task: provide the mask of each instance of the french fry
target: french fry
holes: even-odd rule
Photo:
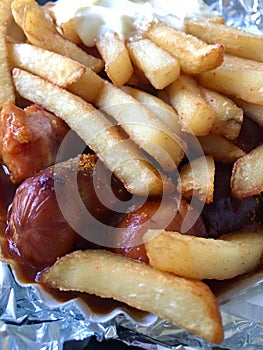
[[[242,109],[249,118],[256,122],[259,126],[263,127],[263,105],[256,104],[245,101],[244,100],[232,97],[231,97],[238,106],[242,108]]]
[[[99,72],[103,67],[103,61],[88,54],[77,46],[76,44],[66,39],[57,31],[55,26],[51,19],[47,18],[43,9],[39,6],[35,0],[14,0],[12,3],[12,14],[17,24],[23,29],[28,40],[32,44],[68,57],[90,68],[96,72]]]
[[[260,259],[263,252],[263,238],[262,231],[256,232],[251,232],[247,231],[230,234],[228,234],[217,239],[210,239],[193,236],[170,231],[163,231],[159,232],[155,230],[149,230],[144,236],[146,251],[150,261],[150,265],[158,269],[176,274],[176,275],[199,280],[206,279],[216,279],[220,280],[232,278],[253,270],[260,264]]]
[[[206,155],[211,155],[214,159],[223,163],[233,163],[237,160],[242,157],[246,154],[243,150],[238,147],[233,143],[222,136],[214,134],[209,134],[209,135],[198,137],[198,140],[203,150]]]
[[[211,89],[227,95],[233,95],[233,96],[255,104],[263,104],[263,92],[262,88],[263,82],[263,63],[251,60],[225,54],[223,63],[217,68],[200,74],[198,78],[199,83],[204,86]]]
[[[180,78],[170,85],[164,90],[170,103],[175,109],[179,115],[181,126],[183,131],[198,136],[208,135],[216,118],[216,113],[214,109],[208,104],[204,97],[201,89],[198,85],[194,79],[189,76],[181,75]]]
[[[12,68],[17,67],[38,75],[62,87],[65,87],[79,80],[87,68],[76,61],[75,61],[63,56],[26,43],[9,43],[8,46],[9,58]]]
[[[8,25],[12,18],[11,7],[12,0],[1,0],[0,3],[0,64],[0,110],[6,101],[15,102],[15,96],[14,89],[10,72],[10,65],[8,59],[8,50],[6,41],[7,29]]]
[[[186,164],[181,167],[180,172],[180,178],[179,183],[177,189],[181,193],[183,197],[188,198],[195,196],[201,201],[206,203],[210,203],[213,201],[214,185],[215,167],[214,160],[212,156],[206,156],[197,158]]]
[[[177,134],[181,136],[181,125],[179,119],[179,117],[176,112],[175,109],[158,97],[146,92],[139,89],[127,86],[123,86],[122,90],[130,95],[143,104],[149,109],[172,130]]]
[[[156,270],[149,266],[131,259],[128,259],[120,255],[102,250],[88,250],[84,251],[77,251],[60,259],[48,270],[42,276],[43,282],[53,288],[58,288],[61,290],[72,290],[91,293],[102,297],[113,298],[128,304],[139,309],[154,313],[163,318],[169,321],[201,336],[212,342],[217,343],[222,341],[223,333],[220,314],[216,300],[209,288],[202,282],[190,280]]]
[[[145,36],[150,39],[158,45],[168,51],[172,55],[178,59],[181,65],[182,71],[187,74],[200,74],[201,72],[208,71],[215,68],[220,65],[223,61],[224,49],[223,45],[217,44],[212,44],[210,45],[199,39],[194,36],[190,35],[178,30],[176,30],[163,23],[153,23],[151,27],[145,32]]]
[[[173,171],[181,161],[182,157],[182,143],[179,137],[167,127],[168,126],[159,119],[148,109],[146,107],[131,96],[127,94],[110,83],[105,81],[103,86],[95,100],[93,102],[97,107],[101,108],[115,119],[127,133],[130,137],[135,142],[154,158],[155,158],[165,171]]]
[[[243,110],[236,105],[232,100],[210,89],[202,88],[202,93],[203,91],[204,96],[209,104],[216,112],[216,117],[211,129],[211,133],[221,135],[225,137],[230,140],[236,139],[240,132],[243,121]]]
[[[61,24],[61,28],[63,33],[63,36],[70,41],[76,44],[76,45],[80,45],[81,44],[81,40],[75,28],[75,23],[78,19],[76,18],[75,18],[68,20],[68,21]]]
[[[105,69],[109,78],[110,78],[114,85],[118,87],[123,86],[129,80],[133,73],[133,67],[130,58],[129,53],[124,43],[120,38],[117,33],[107,32],[99,36],[96,40],[96,46],[101,55],[105,62]]]
[[[263,145],[260,145],[244,156],[238,159],[234,164],[232,172],[231,181],[231,189],[232,195],[240,199],[254,195],[259,194],[263,191],[263,167],[262,169],[263,161]]]
[[[103,115],[90,104],[87,103],[82,99],[40,78],[20,69],[13,69],[13,77],[15,86],[20,95],[29,100],[42,106],[60,117],[93,149],[109,168],[123,183],[127,190],[135,194],[143,195],[148,194],[161,194],[164,186],[172,189],[173,186],[167,178],[167,184],[164,184],[160,176],[135,145],[124,138]]]
[[[180,73],[180,66],[179,62],[176,58],[172,56],[166,51],[158,46],[150,40],[142,38],[135,41],[131,41],[127,43],[127,47],[129,51],[133,64],[143,71],[145,75],[151,83],[156,89],[162,89],[170,84],[178,78]]]
[[[204,19],[187,19],[184,26],[186,32],[193,35],[206,42],[210,44],[220,43],[220,44],[224,45],[225,51],[227,53],[241,57],[263,62],[263,38],[261,35],[257,35],[241,29],[232,27],[227,25],[209,21]]]

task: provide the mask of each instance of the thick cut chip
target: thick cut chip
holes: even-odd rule
[[[177,232],[167,231],[163,231],[159,232],[155,230],[149,231],[144,235],[146,251],[149,258],[150,265],[161,270],[171,272],[177,275],[200,280],[205,279],[216,279],[220,280],[227,279],[252,271],[259,265],[263,250],[263,236],[262,231],[258,232],[243,232],[228,234],[217,239],[196,237],[191,235],[185,235]]]
[[[182,193],[183,197],[188,198],[192,197],[193,195],[203,202],[208,203],[213,202],[215,166],[214,161],[212,156],[206,156],[197,158],[186,164],[181,167],[180,172],[180,180],[178,186],[178,192]]]
[[[42,106],[56,115],[62,118],[98,155],[108,167],[123,183],[127,190],[135,194],[144,195],[149,194],[161,194],[163,191],[163,187],[173,188],[173,184],[167,179],[161,177],[154,168],[138,149],[135,144],[124,138],[113,125],[107,120],[103,114],[98,111],[89,103],[67,91],[25,71],[18,69],[13,69],[13,76],[15,87],[22,97]]]
[[[105,81],[103,86],[94,102],[97,107],[101,108],[115,119],[127,133],[130,137],[135,142],[154,158],[166,171],[173,171],[181,161],[182,157],[181,140],[172,130],[141,103],[131,96],[107,81]]]
[[[10,67],[8,59],[8,51],[6,39],[7,32],[7,28],[12,16],[11,11],[11,6],[12,0],[1,0],[0,3],[0,63],[1,61],[0,68],[0,110],[6,101],[15,102],[15,96],[14,89],[10,72]]]
[[[216,299],[208,287],[202,282],[190,280],[156,270],[149,266],[134,260],[124,257],[120,255],[102,250],[87,250],[85,251],[77,251],[66,256],[57,261],[51,268],[42,275],[42,279],[44,283],[53,288],[58,288],[61,290],[72,290],[94,294],[102,297],[111,298],[124,302],[136,308],[153,313],[200,336],[205,338],[209,341],[217,343],[222,341],[223,334],[220,316]]]
[[[151,83],[156,89],[163,89],[174,81],[179,77],[180,71],[180,64],[178,60],[163,49],[150,40],[145,38],[127,43],[127,45],[133,64],[143,71],[145,75]]]
[[[224,45],[225,52],[230,54],[263,62],[263,38],[261,35],[257,35],[241,29],[203,19],[193,19],[185,21],[185,31],[201,39],[210,44],[220,43]]]
[[[223,163],[234,163],[238,159],[244,156],[246,153],[241,149],[233,143],[222,136],[214,134],[209,134],[209,135],[198,137],[198,140],[203,150],[206,155],[211,155],[214,159]]]
[[[240,132],[243,121],[243,110],[236,105],[232,100],[210,89],[202,88],[203,93],[210,106],[216,111],[216,117],[211,129],[211,133],[221,135],[225,137],[230,140],[236,139]]]
[[[110,78],[114,85],[119,87],[124,85],[129,80],[133,73],[133,68],[129,54],[129,53],[124,43],[120,38],[117,33],[111,32],[107,32],[99,36],[96,40],[96,45],[105,63],[105,69],[109,78]]]
[[[263,191],[263,145],[260,145],[249,153],[242,157],[238,159],[235,163],[232,171],[231,182],[231,189],[233,196],[234,196],[240,199],[254,195],[259,194]]]
[[[217,68],[200,74],[198,78],[200,84],[206,87],[224,94],[240,98],[246,101],[257,104],[263,104],[263,63],[251,60],[225,54],[223,63]]]
[[[74,43],[68,40],[59,33],[51,19],[47,17],[43,9],[33,0],[14,0],[12,3],[12,10],[13,16],[17,24],[23,29],[28,40],[34,45],[66,56],[79,62],[97,72],[103,68],[103,61],[88,54],[80,48]]]
[[[217,44],[212,44],[210,45],[201,40],[196,37],[175,29],[163,23],[154,23],[145,33],[146,36],[158,45],[168,51],[168,52],[179,60],[183,72],[189,74],[198,74],[215,68],[221,64],[223,60],[224,50],[223,45]]]
[[[184,131],[197,136],[201,136],[206,135],[209,133],[216,118],[216,113],[214,109],[210,106],[204,97],[201,88],[192,77],[183,75],[173,83],[166,88],[165,89],[165,93],[170,103],[175,109],[179,116],[182,129]]]
[[[61,87],[65,87],[77,81],[84,74],[86,67],[71,59],[56,53],[25,43],[8,43],[9,58],[12,67],[21,68],[46,79]]]

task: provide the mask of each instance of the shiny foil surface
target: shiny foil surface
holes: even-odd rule
[[[261,276],[241,289],[237,295],[230,292],[229,297],[230,301],[221,306],[225,332],[225,339],[221,345],[209,344],[203,340],[162,320],[156,318],[155,316],[118,309],[107,315],[95,315],[80,303],[74,300],[61,304],[48,299],[47,295],[39,290],[38,286],[25,286],[19,285],[8,265],[0,263],[0,349],[7,350],[26,350],[30,349],[39,350],[62,350],[65,342],[71,340],[84,340],[96,335],[97,340],[118,339],[130,345],[135,345],[148,350],[174,349],[183,350],[195,350],[199,349],[212,350],[245,350],[263,349],[263,277]],[[210,1],[206,2],[221,15],[225,17],[226,23],[257,33],[263,33],[263,1],[257,0],[230,0]]]

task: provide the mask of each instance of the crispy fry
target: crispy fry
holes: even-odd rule
[[[63,56],[26,43],[9,43],[8,45],[9,57],[12,68],[17,67],[38,75],[62,87],[65,87],[79,80],[87,68],[76,61],[75,61]]]
[[[244,100],[232,97],[231,97],[238,106],[242,108],[242,109],[248,117],[255,121],[259,126],[263,127],[263,105],[256,104],[245,101]]]
[[[223,136],[230,140],[236,139],[240,132],[243,121],[243,110],[236,105],[233,101],[226,97],[210,89],[202,88],[203,93],[210,106],[216,111],[216,117],[211,129],[211,133],[218,134]]]
[[[168,126],[160,120],[148,109],[142,104],[132,97],[108,82],[105,81],[103,86],[94,102],[97,107],[101,108],[115,119],[136,143],[157,160],[162,167],[167,171],[173,171],[182,159],[181,141],[175,133],[169,130]]]
[[[158,23],[152,25],[145,33],[146,36],[158,45],[166,50],[172,55],[178,59],[181,65],[183,72],[189,74],[196,74],[213,69],[220,65],[223,60],[224,49],[223,45],[217,44],[213,44],[209,45],[194,36],[185,33],[181,31],[178,31],[170,27],[163,23]]]
[[[185,20],[185,31],[190,34],[191,34],[208,43],[211,44],[219,43],[224,45],[225,51],[227,53],[241,57],[263,62],[263,38],[261,35],[257,35],[241,29],[232,27],[224,24],[216,23],[215,21],[211,21],[200,19]]]
[[[1,0],[0,3],[0,110],[6,101],[14,102],[15,98],[14,89],[10,72],[10,64],[8,60],[8,52],[6,40],[7,31],[7,27],[11,19],[11,6],[12,0]]]
[[[66,39],[57,31],[55,26],[51,19],[47,18],[43,9],[33,0],[14,0],[12,4],[12,12],[16,22],[24,31],[27,38],[32,44],[63,55],[75,60],[97,72],[103,68],[103,61],[88,54],[77,46],[76,44]]]
[[[105,69],[109,78],[110,78],[114,85],[118,87],[123,86],[129,80],[133,73],[133,69],[128,50],[127,49],[124,43],[120,38],[117,33],[108,32],[98,37],[96,41],[96,45],[101,55],[105,62]]]
[[[130,41],[127,45],[131,58],[135,66],[142,70],[153,86],[157,89],[162,89],[170,84],[178,78],[180,73],[180,65],[178,60],[163,49],[159,47],[150,40],[148,39],[141,39],[134,41]]]
[[[261,256],[263,252],[263,236],[261,231],[257,232],[251,232],[247,231],[230,234],[222,236],[218,239],[212,239],[202,238],[190,235],[184,235],[178,232],[166,231],[158,232],[149,230],[144,237],[147,254],[151,265],[156,268],[165,271],[171,272],[177,275],[200,280],[205,279],[219,279],[219,280],[231,278],[245,273],[251,271],[259,265]]]
[[[209,135],[198,137],[198,141],[199,141],[203,150],[206,155],[211,155],[214,159],[223,163],[233,163],[238,159],[244,156],[245,152],[230,141],[219,135],[213,134],[209,134]]]
[[[167,97],[172,106],[174,107],[178,114],[180,119],[182,130],[189,133],[198,136],[208,135],[216,118],[216,114],[215,110],[211,107],[205,99],[200,88],[194,79],[189,76],[182,75],[177,80],[165,89],[165,93],[167,93]]]
[[[249,153],[242,157],[237,160],[234,164],[231,179],[231,189],[233,196],[234,196],[240,199],[251,196],[256,194],[260,194],[263,190],[263,145],[260,145]]]
[[[136,194],[161,194],[165,185],[159,175],[134,144],[124,139],[108,120],[98,111],[94,107],[78,97],[38,77],[19,69],[14,69],[13,74],[14,82],[17,90],[23,97],[35,103],[42,105],[43,107],[64,119],[67,124],[89,145],[124,184],[129,191]],[[167,179],[167,187],[173,186]]]
[[[53,288],[58,288],[62,290],[74,290],[91,293],[104,297],[110,297],[124,302],[136,308],[154,313],[167,320],[201,336],[208,340],[216,343],[221,342],[223,335],[222,325],[217,303],[215,298],[207,286],[203,282],[189,280],[156,270],[147,265],[124,257],[120,255],[102,250],[88,250],[84,251],[77,251],[64,257],[59,260],[47,271],[43,275],[43,281]]]
[[[262,88],[263,82],[263,63],[251,60],[225,54],[224,61],[220,67],[200,74],[198,80],[201,85],[224,94],[231,95],[252,103],[259,104],[263,104],[263,92]]]
[[[206,156],[197,158],[186,164],[181,167],[180,174],[180,180],[178,186],[178,190],[185,198],[189,198],[194,195],[200,200],[206,203],[210,203],[213,201],[214,185],[215,166],[214,161],[212,156]]]

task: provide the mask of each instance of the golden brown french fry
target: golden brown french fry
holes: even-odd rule
[[[216,299],[210,290],[203,282],[190,280],[156,270],[147,265],[104,250],[91,250],[77,251],[58,260],[50,269],[43,273],[42,278],[43,282],[53,288],[58,288],[61,290],[72,290],[86,292],[104,297],[112,298],[126,303],[136,308],[156,314],[165,319],[215,343],[221,342],[223,337],[223,332],[221,318]]]
[[[81,40],[75,28],[75,22],[79,19],[75,18],[73,18],[69,20],[68,21],[61,24],[61,28],[63,33],[63,36],[70,41],[75,43],[77,45],[81,44]]]
[[[14,89],[10,72],[10,65],[8,59],[8,50],[6,41],[7,29],[8,25],[11,20],[12,15],[11,12],[11,6],[12,0],[1,0],[0,3],[0,110],[6,101],[14,102],[15,98]]]
[[[224,45],[225,51],[227,53],[241,57],[263,62],[263,37],[238,28],[214,22],[204,19],[189,19],[185,21],[185,31],[190,34],[191,34],[208,43],[211,44],[219,43]]]
[[[163,89],[174,81],[179,77],[180,71],[180,63],[176,58],[172,56],[166,51],[148,39],[143,38],[135,41],[131,41],[127,43],[127,47],[129,51],[133,64],[143,71],[145,75],[151,83],[156,89]]]
[[[234,164],[232,172],[231,181],[231,190],[233,195],[239,199],[240,199],[254,195],[259,194],[263,191],[263,145],[260,145],[244,156],[238,159]]]
[[[200,280],[205,279],[216,279],[220,280],[227,279],[252,271],[259,265],[263,250],[263,238],[262,231],[256,232],[247,231],[228,234],[217,239],[196,237],[192,235],[185,235],[177,232],[167,231],[163,231],[159,232],[155,230],[149,230],[144,237],[146,250],[151,265],[156,268],[165,271],[171,272],[177,275]]]
[[[223,163],[234,163],[238,159],[244,156],[245,152],[230,141],[220,135],[213,134],[209,134],[209,135],[198,137],[198,140],[205,154],[213,156],[214,159]]]
[[[223,63],[218,68],[199,74],[198,80],[201,85],[224,94],[240,98],[246,101],[257,104],[263,104],[263,63],[251,60],[225,54]]]
[[[210,203],[213,201],[214,187],[215,166],[213,156],[205,156],[197,158],[186,164],[181,167],[180,172],[180,178],[177,189],[181,193],[184,198],[190,198],[195,195],[199,200],[206,203]]]
[[[127,133],[130,137],[135,142],[148,153],[167,171],[173,171],[178,165],[182,158],[182,144],[181,140],[176,133],[171,131],[168,126],[159,119],[148,109],[144,105],[109,82],[105,81],[103,86],[95,100],[93,102],[97,107],[101,108],[115,119]]]
[[[236,105],[233,101],[225,96],[214,91],[206,88],[202,88],[202,93],[203,91],[204,96],[209,104],[216,112],[216,117],[211,129],[211,133],[221,135],[225,137],[230,140],[236,139],[240,132],[243,121],[243,110]]]
[[[189,74],[196,74],[213,69],[220,65],[223,61],[224,49],[223,45],[217,44],[212,44],[210,45],[201,40],[196,37],[175,29],[163,23],[153,23],[151,27],[145,32],[146,36],[158,45],[168,51],[172,55],[178,59],[181,65],[183,72]]]
[[[79,80],[87,68],[76,61],[75,61],[66,57],[26,43],[9,43],[8,46],[9,58],[11,66],[21,68],[46,79],[61,87],[65,87]]]
[[[210,106],[204,97],[201,88],[191,76],[181,75],[180,78],[170,85],[164,90],[170,103],[175,109],[179,116],[182,129],[184,131],[197,136],[201,136],[206,135],[209,133],[216,118],[216,113],[214,109]]]
[[[118,35],[117,33],[111,32],[107,32],[99,36],[96,40],[96,46],[102,57],[105,62],[105,69],[109,78],[110,78],[114,85],[118,87],[123,86],[129,80],[133,73],[133,67],[130,58],[129,53],[123,41]]]
[[[89,103],[67,91],[25,71],[18,69],[13,69],[13,76],[14,82],[17,90],[21,96],[29,100],[42,106],[63,119],[98,155],[108,167],[124,184],[128,191],[137,194],[144,195],[148,193],[153,194],[161,194],[166,186],[172,190],[173,184],[168,180],[162,179],[160,175],[140,151],[135,144],[124,138],[113,125],[108,121],[104,115],[97,110]]]
[[[57,31],[55,26],[51,19],[46,16],[44,10],[39,6],[35,0],[14,0],[12,3],[12,14],[17,24],[23,29],[28,40],[32,44],[68,57],[75,60],[97,72],[99,72],[103,67],[103,61],[88,54],[77,46],[76,44],[66,39]]]

